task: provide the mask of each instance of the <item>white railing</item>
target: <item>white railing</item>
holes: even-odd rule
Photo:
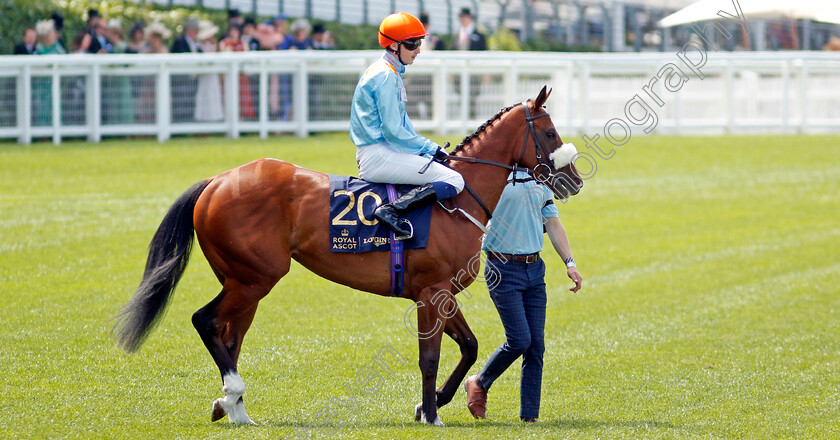
[[[625,115],[625,106],[637,95],[647,103],[656,123],[650,132],[669,134],[719,133],[797,133],[840,132],[840,54],[805,52],[727,53],[709,51],[704,65],[694,72],[675,54],[571,54],[567,53],[457,52],[423,53],[405,75],[409,98],[409,112],[417,129],[441,133],[468,133],[505,106],[533,97],[545,83],[554,90],[547,106],[559,131],[566,135],[602,132],[605,123],[614,119],[642,118],[643,105],[630,106],[631,115]],[[295,52],[270,52],[209,54],[14,56],[0,57],[0,138],[16,138],[21,144],[49,137],[56,143],[67,137],[82,137],[97,143],[103,136],[153,135],[162,141],[176,134],[223,133],[233,138],[245,133],[258,133],[262,138],[279,131],[304,136],[311,132],[348,130],[350,102],[359,75],[381,53],[333,51]],[[690,76],[678,91],[668,91],[654,76],[670,62]],[[698,51],[688,58],[701,65]],[[630,124],[635,134],[644,132],[641,126]]]

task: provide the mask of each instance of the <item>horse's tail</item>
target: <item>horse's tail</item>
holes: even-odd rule
[[[166,308],[169,299],[187,266],[194,238],[193,212],[199,197],[212,180],[208,179],[195,184],[180,196],[171,207],[157,230],[149,246],[149,252],[143,278],[135,294],[117,317],[113,332],[118,345],[128,352],[135,352],[142,344],[152,328],[157,324]]]

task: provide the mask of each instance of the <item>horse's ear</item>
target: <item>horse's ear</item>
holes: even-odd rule
[[[535,110],[543,107],[549,95],[551,94],[551,90],[544,86],[540,92],[538,96],[534,102],[534,108]]]

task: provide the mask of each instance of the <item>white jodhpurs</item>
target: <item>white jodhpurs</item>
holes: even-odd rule
[[[434,182],[442,182],[452,185],[459,193],[464,187],[464,180],[459,173],[436,162],[432,163],[424,173],[420,175],[419,171],[429,163],[430,159],[422,156],[396,151],[385,143],[357,147],[356,157],[359,168],[360,177],[367,181],[383,183],[422,185]]]

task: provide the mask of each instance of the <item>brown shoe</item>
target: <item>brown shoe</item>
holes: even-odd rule
[[[487,391],[480,386],[478,382],[478,375],[473,375],[466,379],[465,383],[465,387],[468,403],[468,409],[473,416],[478,419],[486,419],[486,409]]]
[[[534,418],[529,418],[521,417],[521,421],[525,423],[536,423],[538,419]]]

